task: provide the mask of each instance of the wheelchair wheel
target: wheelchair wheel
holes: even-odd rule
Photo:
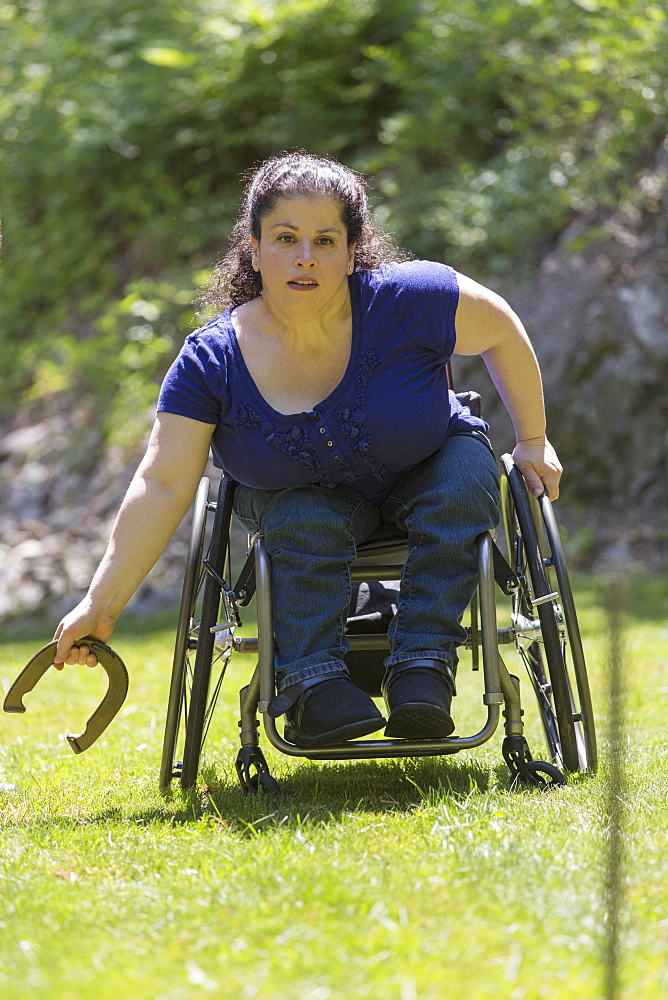
[[[575,681],[575,697],[571,696],[572,703],[577,704],[580,725],[576,729],[577,736],[584,746],[579,745],[580,756],[586,763],[585,770],[596,771],[598,762],[595,723],[585,659],[575,605],[563,548],[552,504],[547,496],[543,495],[538,501],[550,557],[548,572],[553,582],[555,577],[561,603],[561,622],[568,638],[568,647],[564,649],[564,660],[568,666],[567,652],[569,653],[572,666],[569,676],[574,675]]]
[[[583,650],[571,589],[558,530],[550,501],[545,495],[538,501],[529,496],[522,476],[508,454],[502,457],[501,497],[503,526],[509,561],[518,578],[520,586],[513,598],[512,617],[517,647],[524,662],[536,696],[548,748],[556,764],[572,771],[595,771],[597,764],[595,729]]]
[[[222,575],[226,559],[231,508],[231,493],[226,482],[222,481],[218,504],[208,504],[208,480],[202,480],[194,505],[190,544],[187,560],[176,641],[160,778],[163,788],[176,776],[184,789],[192,787],[196,781],[202,748],[225,672],[231,649],[232,622],[219,623],[218,618],[224,586]],[[215,514],[208,552],[204,556],[207,513],[213,506]],[[212,688],[211,679],[214,668],[217,676]]]
[[[204,548],[207,508],[210,483],[206,477],[201,480],[193,506],[190,537],[177,628],[160,772],[160,787],[166,787],[179,772],[182,765],[175,760],[180,731],[187,715],[192,670],[190,660],[196,627],[195,608],[202,584],[202,557]]]

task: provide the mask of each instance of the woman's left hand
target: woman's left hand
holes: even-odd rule
[[[518,441],[512,455],[514,462],[522,473],[529,490],[534,496],[538,496],[545,490],[550,500],[556,500],[559,495],[559,483],[563,470],[555,451],[545,436]]]

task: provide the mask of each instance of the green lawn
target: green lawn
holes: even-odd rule
[[[283,792],[277,797],[244,797],[236,786],[236,692],[249,666],[240,659],[224,689],[204,773],[207,785],[196,794],[159,793],[157,779],[174,625],[164,618],[141,623],[128,618],[113,638],[131,673],[131,690],[121,714],[91,751],[75,758],[63,740],[66,730],[79,731],[107,683],[101,671],[70,668],[65,676],[50,672],[27,700],[23,717],[3,716],[0,755],[2,838],[0,869],[0,996],[13,1000],[194,1000],[205,997],[276,1000],[434,1000],[459,995],[469,1000],[596,1000],[604,997],[605,950],[607,625],[596,587],[581,582],[577,590],[604,759],[598,776],[571,778],[567,787],[549,792],[511,792],[500,752],[501,734],[477,751],[439,760],[314,764],[266,753]],[[665,581],[637,581],[631,591],[625,646],[627,748],[623,932],[620,997],[648,1000],[668,996],[668,780],[668,634]],[[49,634],[47,626],[41,633],[0,643],[0,678],[6,687]],[[481,716],[478,682],[463,663],[457,717],[463,728]],[[529,738],[536,757],[541,755],[539,728],[527,703]]]

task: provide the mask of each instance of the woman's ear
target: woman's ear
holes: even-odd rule
[[[252,251],[252,255],[251,259],[252,263],[252,266],[255,271],[259,271],[258,255],[259,249],[259,241],[255,237],[251,235],[250,240]]]

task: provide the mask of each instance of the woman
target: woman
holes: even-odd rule
[[[253,175],[233,237],[233,248],[218,269],[218,306],[227,307],[215,320],[189,336],[164,382],[149,446],[121,507],[108,548],[85,599],[58,625],[56,665],[97,662],[86,647],[72,648],[73,641],[90,634],[108,641],[120,612],[163,551],[190,504],[212,447],[215,462],[237,481],[235,515],[249,531],[262,530],[271,559],[274,592],[277,695],[269,709],[276,715],[287,712],[285,737],[303,748],[368,735],[386,723],[372,700],[349,680],[343,659],[347,647],[344,630],[350,595],[349,563],[357,547],[380,523],[392,523],[407,532],[409,551],[390,639],[383,691],[389,714],[385,734],[402,738],[437,738],[449,735],[458,647],[466,635],[459,623],[476,585],[475,538],[498,522],[498,477],[484,423],[459,405],[447,386],[445,365],[453,353],[482,356],[512,418],[517,438],[514,457],[531,491],[557,497],[561,467],[546,437],[540,373],[521,321],[499,296],[442,264],[409,260],[372,224],[362,179],[338,163],[304,154],[289,154],[266,161]]]

